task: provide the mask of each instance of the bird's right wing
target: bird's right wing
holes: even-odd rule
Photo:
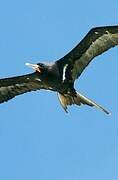
[[[31,73],[33,74],[29,74],[22,76],[20,76],[9,78],[0,79],[0,103],[2,103],[11,99],[18,95],[22,94],[27,92],[34,91],[41,89],[46,89],[45,85],[41,82],[41,80],[37,78],[36,73]]]
[[[83,71],[88,65],[92,60],[95,57],[101,54],[111,48],[117,45],[118,45],[118,26],[107,26],[105,27],[98,27],[91,29],[88,33],[79,44],[66,55],[64,57],[57,61],[59,67],[66,67],[67,64],[67,66],[65,75],[65,79],[69,77],[72,78],[73,81],[79,77]]]

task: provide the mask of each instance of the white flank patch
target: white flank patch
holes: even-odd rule
[[[67,66],[68,68],[68,64],[66,64],[63,69],[63,75],[62,80],[64,81],[66,77],[65,77]]]

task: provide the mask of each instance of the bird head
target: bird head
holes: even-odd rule
[[[36,64],[26,63],[25,65],[35,70],[36,72],[41,73],[45,70],[45,68],[44,64],[40,63]]]

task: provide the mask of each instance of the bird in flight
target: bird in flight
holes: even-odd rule
[[[6,102],[7,101],[13,98],[18,95],[28,92],[43,89],[49,90],[57,92],[58,98],[60,102],[60,103],[66,112],[68,112],[67,107],[74,104],[79,106],[83,104],[98,108],[107,114],[111,113],[108,111],[100,105],[78,92],[74,89],[74,83],[76,79],[78,79],[83,71],[94,58],[99,55],[111,48],[117,45],[118,45],[118,26],[105,26],[103,27],[98,27],[92,28],[76,47],[63,57],[51,64],[40,63],[34,64],[26,63],[26,65],[32,68],[35,72],[28,74],[20,76],[12,77],[8,78],[0,79],[0,103]]]

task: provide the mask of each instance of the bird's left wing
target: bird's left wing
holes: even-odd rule
[[[41,79],[36,78],[36,73],[31,73],[33,74],[29,74],[22,76],[20,76],[9,78],[0,79],[0,103],[2,103],[11,99],[16,96],[27,92],[34,91],[40,89],[46,88],[44,84],[39,80]]]
[[[66,68],[67,72],[67,75],[65,72],[65,76],[73,76],[71,77],[73,81],[78,78],[86,67],[91,61],[93,58],[101,54],[111,48],[117,45],[118,45],[118,26],[108,26],[104,27],[98,27],[91,29],[81,42],[70,52],[62,58],[56,62],[61,66],[66,67],[65,65],[67,64],[68,66],[68,68]]]

